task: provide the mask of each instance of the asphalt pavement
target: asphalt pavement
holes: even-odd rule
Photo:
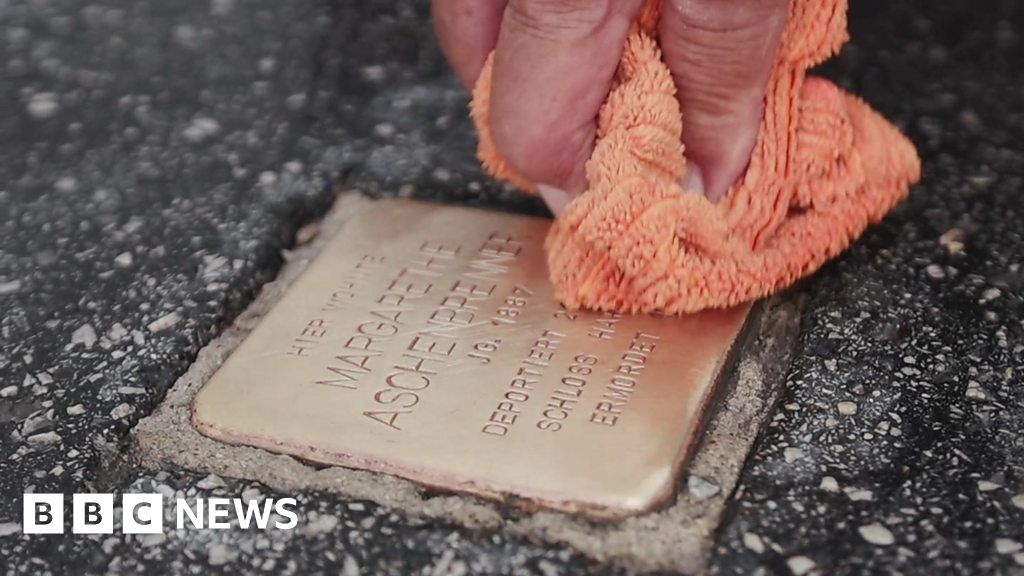
[[[430,33],[426,2],[373,0],[299,3],[264,0],[154,1],[0,0],[0,522],[0,553],[11,573],[238,572],[431,573],[435,574],[616,572],[574,552],[492,532],[476,533],[440,523],[409,523],[383,506],[316,493],[298,494],[303,527],[292,532],[194,531],[186,535],[31,536],[20,533],[21,501],[24,492],[157,491],[165,494],[279,496],[256,484],[177,471],[141,472],[124,459],[128,430],[155,407],[203,346],[223,330],[274,276],[303,226],[325,213],[339,191],[349,189],[543,215],[541,203],[490,183],[476,166],[465,95],[446,68]],[[1024,242],[1024,5],[1013,0],[853,1],[851,20],[852,43],[822,71],[896,121],[920,148],[925,176],[904,204],[841,257],[792,292],[808,300],[783,399],[754,448],[717,539],[714,573],[1019,573],[1024,571],[1024,346],[1022,317]]]

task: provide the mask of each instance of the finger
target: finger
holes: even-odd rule
[[[442,50],[460,81],[467,89],[471,89],[477,78],[487,57],[494,48],[496,44],[502,16],[508,0],[433,0],[431,8],[434,27]]]
[[[584,165],[593,147],[598,112],[609,91],[630,25],[643,0],[510,0],[500,30],[496,51],[492,91],[491,128],[495,144],[506,160],[519,172],[532,181],[543,184],[545,198],[558,196],[558,189],[576,194],[585,188]]]
[[[672,71],[678,90],[683,117],[683,139],[688,160],[698,169],[687,174],[687,183],[704,188],[703,192],[711,199],[719,199],[742,174],[748,164],[762,116],[765,90],[788,11],[788,0],[665,0],[659,31],[665,61]]]

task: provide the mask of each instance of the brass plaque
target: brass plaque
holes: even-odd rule
[[[549,220],[406,201],[381,201],[372,209],[348,222],[200,392],[193,407],[193,422],[203,434],[230,443],[250,445],[318,462],[391,473],[423,484],[490,497],[526,499],[561,510],[613,518],[650,509],[672,494],[679,466],[698,433],[701,414],[728,351],[750,308],[746,307],[679,318],[564,311],[553,299],[542,248]]]

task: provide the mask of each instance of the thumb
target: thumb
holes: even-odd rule
[[[659,31],[664,58],[674,77],[683,115],[683,139],[687,158],[695,170],[688,171],[687,184],[702,191],[712,200],[720,199],[745,170],[754,145],[763,110],[765,91],[788,10],[788,0],[665,0]]]
[[[539,190],[555,211],[568,202],[570,195],[583,190],[586,184],[584,166],[592,150],[596,132],[596,117],[611,87],[614,74],[632,21],[642,0],[510,0],[499,33],[495,55],[491,101],[491,126],[494,142],[505,158],[520,174],[541,185]]]

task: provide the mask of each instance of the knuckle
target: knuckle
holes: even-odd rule
[[[662,46],[668,65],[680,83],[693,90],[725,97],[726,102],[732,100],[730,93],[763,83],[772,63],[786,14],[786,3],[780,11],[770,6],[780,0],[675,0],[672,4],[677,10],[662,20]],[[744,6],[744,10],[726,10],[727,6]]]
[[[773,22],[788,11],[789,0],[671,0],[667,5],[667,20],[695,30],[711,33],[736,33],[770,27]]]
[[[582,154],[583,146],[572,141],[572,137],[563,138],[554,136],[544,126],[522,127],[511,128],[508,124],[497,123],[491,128],[495,145],[510,165],[532,181],[555,185],[560,185],[571,180],[578,169]]]
[[[561,37],[570,32],[588,34],[602,25],[614,11],[614,2],[607,0],[515,0],[510,3],[506,12],[506,21],[529,35],[539,36],[544,38]]]

